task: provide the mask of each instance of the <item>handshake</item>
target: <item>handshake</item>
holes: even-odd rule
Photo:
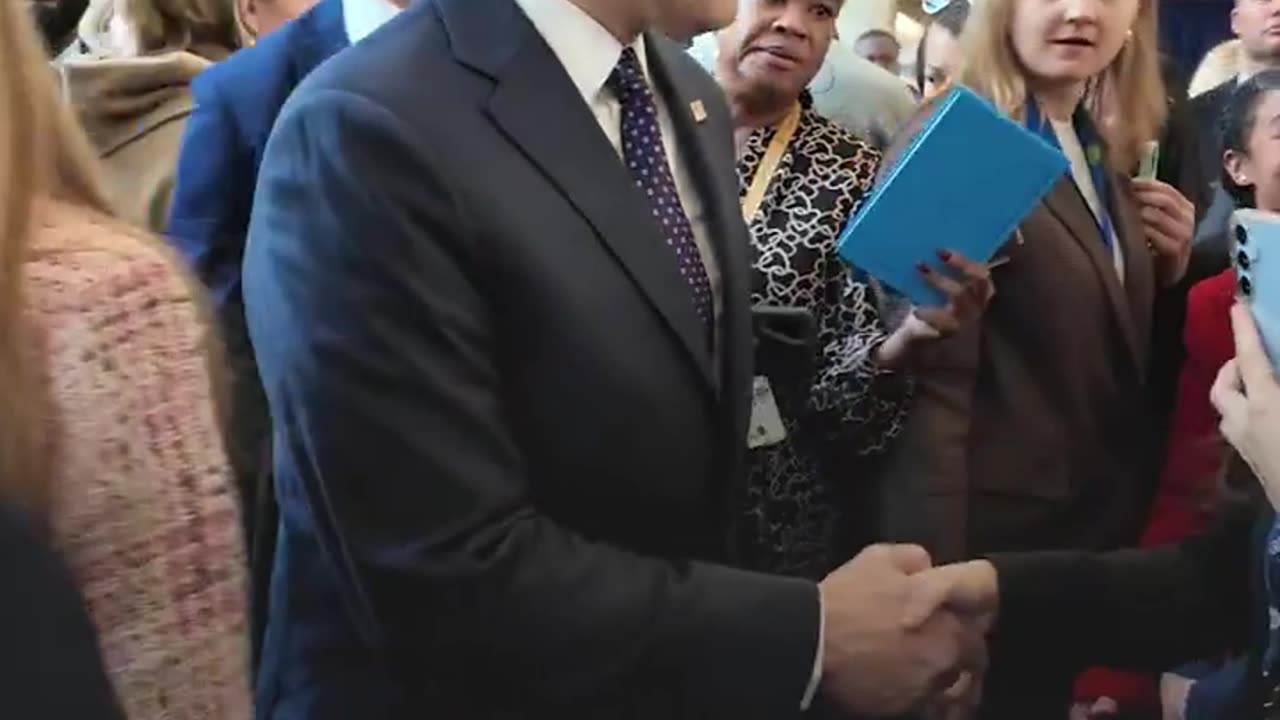
[[[986,560],[934,568],[927,552],[916,545],[879,545],[867,549],[823,580],[819,585],[824,617],[821,691],[826,701],[845,712],[862,717],[887,717],[923,711],[933,718],[967,718],[977,709],[986,662],[986,637],[998,609],[998,586],[995,568]]]

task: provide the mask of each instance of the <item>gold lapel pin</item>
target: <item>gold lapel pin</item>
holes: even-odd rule
[[[704,105],[701,100],[696,100],[690,103],[690,109],[695,122],[700,123],[704,122],[707,118],[707,113]]]

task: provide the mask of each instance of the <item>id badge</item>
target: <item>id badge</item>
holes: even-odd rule
[[[750,450],[775,445],[785,440],[787,436],[771,386],[767,377],[755,376],[753,383],[751,418],[748,432],[747,445]]]

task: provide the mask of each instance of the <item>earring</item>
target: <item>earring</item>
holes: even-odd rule
[[[1131,27],[1130,29],[1126,30],[1125,43],[1127,45],[1132,43],[1134,38],[1134,33]]]

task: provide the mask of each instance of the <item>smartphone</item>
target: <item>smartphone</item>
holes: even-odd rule
[[[1250,310],[1274,368],[1280,356],[1280,214],[1251,209],[1241,209],[1232,214],[1230,230],[1233,243],[1232,260],[1237,279],[1238,295]]]

